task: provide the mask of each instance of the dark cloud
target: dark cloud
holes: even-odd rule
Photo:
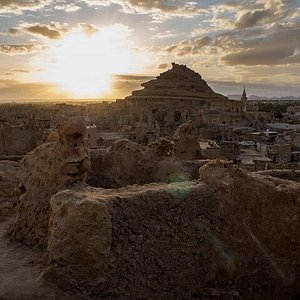
[[[127,81],[123,80],[125,81],[117,81],[113,82],[110,94],[114,96],[113,97],[119,98],[123,97],[127,95],[130,95],[133,90],[141,89],[140,83],[137,81]]]
[[[22,33],[29,33],[34,35],[38,35],[49,38],[50,39],[60,39],[63,33],[67,33],[70,29],[68,24],[67,23],[61,24],[58,22],[51,22],[48,24],[42,24],[38,23],[32,24],[28,23],[24,23],[16,27],[11,28],[9,29],[9,33],[13,35],[18,35]]]
[[[222,57],[221,61],[227,65],[233,66],[236,65],[245,65],[249,66],[254,65],[274,65],[282,63],[287,57],[291,57],[293,54],[293,49],[264,49],[256,48],[244,51],[240,51],[228,54]]]
[[[31,26],[24,28],[24,30],[30,33],[34,34],[41,35],[50,39],[60,39],[61,37],[61,35],[59,31],[52,29],[51,29],[45,25],[33,25],[35,26]]]
[[[8,32],[10,33],[8,34],[14,35],[18,35],[19,34],[19,30],[16,28],[9,28]]]
[[[165,69],[169,67],[169,63],[161,63],[163,64],[159,64],[157,67],[157,69],[162,70],[160,69]]]
[[[142,81],[149,80],[155,78],[155,76],[136,75],[118,74],[120,75],[114,75],[115,79],[118,80],[135,81]]]
[[[182,41],[178,44],[169,46],[164,49],[165,54],[172,54],[179,57],[191,55],[197,55],[201,53],[202,49],[206,46],[210,45],[213,39],[207,36],[206,36],[192,40],[186,40]]]
[[[201,49],[201,48],[210,44],[212,40],[210,37],[206,36],[203,36],[205,37],[195,39],[194,44],[197,49]]]
[[[248,65],[246,66],[255,65],[275,65],[295,63],[299,63],[300,39],[299,40],[300,32],[300,24],[295,23],[288,26],[277,26],[271,29],[262,37],[247,39],[241,39],[238,37],[229,37],[231,36],[220,37],[216,43],[220,50],[224,52],[231,52],[222,56],[221,58],[221,62],[227,65]]]
[[[168,53],[173,53],[177,48],[178,50],[179,45],[173,45],[166,47],[164,51]]]
[[[256,26],[254,25],[259,25],[260,23],[264,24],[268,19],[269,18],[273,16],[272,12],[269,10],[255,10],[257,11],[246,12],[240,16],[236,22],[236,27],[240,29],[251,27]]]
[[[62,38],[62,35],[69,32],[71,29],[68,23],[64,23],[62,24],[58,22],[53,22],[53,21],[48,24],[43,24],[37,23],[33,24],[27,23],[20,24],[19,26],[10,28],[9,33],[13,35],[19,35],[22,33],[29,33],[34,35],[38,35],[49,38],[50,39],[58,39]],[[90,35],[94,34],[99,31],[98,30],[98,29],[95,25],[86,23],[80,23],[77,25],[85,34]]]
[[[126,95],[130,95],[133,90],[141,89],[141,83],[148,81],[155,78],[155,76],[140,75],[136,75],[118,74],[120,75],[115,75],[112,84],[111,93],[110,91],[109,96],[118,98],[122,98],[126,96]]]
[[[36,45],[34,44],[0,44],[0,55],[1,53],[9,55],[14,55],[29,54],[37,51],[38,50]]]
[[[66,95],[57,91],[56,86],[48,83],[36,82],[23,82],[15,80],[0,80],[0,94],[2,100],[14,100],[21,99],[19,100],[32,99],[53,99],[66,98]]]

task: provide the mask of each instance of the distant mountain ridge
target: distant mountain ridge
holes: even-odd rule
[[[292,96],[276,97],[277,96],[272,97],[258,96],[254,95],[250,95],[249,97],[248,95],[248,100],[257,100],[255,101],[264,100],[282,100],[282,101],[286,100],[295,101],[300,100],[300,96],[298,97]],[[228,98],[234,100],[239,100],[241,99],[241,95],[227,95]]]

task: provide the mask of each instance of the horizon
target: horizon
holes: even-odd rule
[[[120,0],[85,0],[71,1],[41,0],[33,2],[11,0],[0,4],[0,102],[26,100],[31,101],[53,99],[122,99],[133,91],[141,88],[140,84],[169,69],[172,61],[185,65],[199,73],[215,92],[225,95],[239,95],[246,85],[247,94],[263,97],[300,97],[300,41],[300,0],[281,0],[207,1],[167,0],[151,2],[147,1]]]
[[[4,99],[0,99],[0,104],[28,104],[32,103],[33,104],[50,104],[54,103],[69,104],[82,104],[93,103],[106,102],[111,103],[124,99],[105,98],[107,99],[101,98],[47,98],[41,99],[37,98],[25,99],[22,98],[18,99],[9,99],[11,100]],[[263,96],[255,95],[249,94],[251,95],[247,95],[249,101],[300,101],[300,96],[280,96],[282,97],[274,96]],[[232,94],[230,95],[224,95],[230,100],[241,100],[236,98],[242,96],[239,94]],[[258,97],[260,99],[250,99],[254,97]],[[229,98],[233,96],[235,98]]]

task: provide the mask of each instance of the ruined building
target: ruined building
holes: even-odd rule
[[[172,63],[172,68],[158,76],[154,79],[142,84],[143,89],[135,91],[131,95],[117,101],[112,107],[120,112],[116,122],[113,121],[113,126],[128,132],[132,140],[141,143],[153,142],[158,136],[165,136],[173,133],[176,128],[183,123],[192,120],[196,127],[226,125],[245,125],[253,120],[251,116],[247,114],[247,98],[245,93],[240,101],[230,100],[226,97],[213,91],[202,77],[201,75],[190,69],[186,66]],[[112,115],[109,119],[113,120],[115,119]]]
[[[196,159],[200,148],[193,143],[197,138],[197,132],[190,122],[179,128],[174,137],[174,142],[162,138],[146,147],[124,139],[115,142],[99,156],[89,158],[86,127],[82,119],[70,119],[59,126],[57,137],[33,150],[20,163],[17,210],[13,220],[12,237],[31,247],[34,259],[21,265],[18,275],[0,277],[7,288],[0,289],[0,297],[6,293],[4,299],[213,299],[291,299],[296,298],[299,292],[299,198],[300,189],[299,174],[249,173],[227,162],[218,161],[204,161],[196,176],[167,181],[161,172],[164,168],[169,172],[181,172],[189,169],[183,164],[178,168],[179,161],[173,158],[177,151],[185,159]],[[16,262],[12,260],[12,242],[4,236],[0,256],[8,271]],[[94,172],[93,176],[116,182],[114,187],[108,188],[88,186],[85,182],[91,169],[90,163]],[[16,181],[0,172],[0,186],[10,188]],[[26,282],[26,289],[17,289],[16,277]],[[33,296],[32,286],[47,287],[39,290],[38,298]],[[6,193],[0,199],[6,205],[13,195]],[[25,248],[13,248],[17,252],[19,261]],[[191,152],[184,151],[184,143],[190,145]],[[35,267],[36,273],[29,272],[31,266]],[[69,293],[65,298],[62,293]]]

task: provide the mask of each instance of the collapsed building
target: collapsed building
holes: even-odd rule
[[[161,168],[155,161],[164,164],[165,160],[180,163],[174,156],[175,150],[173,141],[159,140],[146,148],[127,140],[119,140],[105,153],[95,155],[102,158],[96,168],[89,156],[86,140],[86,127],[82,120],[73,119],[59,126],[57,141],[45,143],[27,155],[21,163],[18,192],[20,196],[17,205],[17,215],[12,228],[12,236],[26,245],[43,247],[42,275],[37,280],[54,284],[63,290],[72,291],[75,298],[98,299],[212,299],[216,297],[223,299],[291,299],[299,294],[299,254],[298,249],[300,237],[299,222],[300,185],[298,181],[280,179],[280,175],[249,173],[223,161],[205,161],[200,166],[197,177],[154,182],[149,176],[147,183],[139,180],[150,167],[153,160],[155,168]],[[93,187],[85,184],[90,170],[90,160],[92,169],[98,169],[98,176],[105,177],[116,169],[117,188]],[[287,179],[294,179],[291,173]]]

